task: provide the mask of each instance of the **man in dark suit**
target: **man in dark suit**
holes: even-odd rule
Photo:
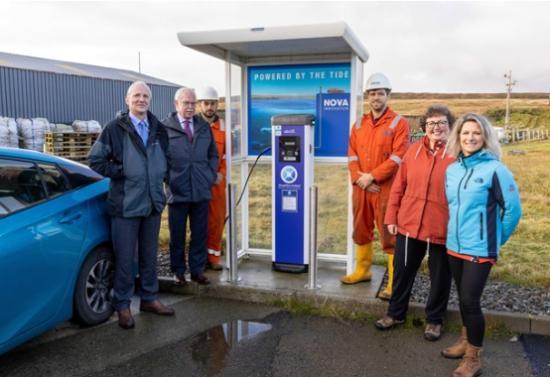
[[[99,138],[92,148],[88,157],[92,169],[111,179],[107,206],[111,219],[112,240],[115,257],[115,267],[113,305],[118,314],[120,327],[127,329],[134,328],[134,320],[129,308],[134,289],[134,255],[137,247],[139,259],[141,310],[162,315],[174,315],[174,310],[162,304],[158,299],[157,259],[158,239],[162,212],[166,202],[163,186],[169,167],[168,140],[165,128],[149,110],[151,91],[145,82],[137,81],[128,88],[126,99],[128,111],[122,112],[113,120],[106,125]]]
[[[163,121],[169,137],[169,147],[171,162],[168,195],[171,269],[175,274],[176,281],[181,284],[186,283],[185,274],[186,269],[185,256],[185,244],[187,221],[189,217],[191,238],[189,253],[189,267],[191,274],[191,280],[203,285],[209,284],[209,279],[203,274],[207,258],[208,207],[211,196],[211,189],[217,178],[218,155],[215,142],[209,124],[199,116],[195,116],[196,96],[194,90],[189,88],[180,88],[176,93],[174,98],[176,111],[172,113]]]

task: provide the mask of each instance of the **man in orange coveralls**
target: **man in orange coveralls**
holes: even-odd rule
[[[356,246],[356,264],[355,271],[351,274],[340,278],[343,284],[354,284],[364,281],[370,281],[372,276],[371,269],[373,254],[372,242],[375,222],[378,229],[382,248],[388,255],[388,283],[383,291],[379,293],[379,298],[389,300],[392,291],[393,269],[393,257],[395,238],[389,233],[384,225],[384,216],[392,182],[402,158],[408,148],[409,136],[409,126],[406,119],[392,111],[387,105],[391,90],[391,85],[387,77],[381,73],[373,73],[366,82],[367,101],[372,111],[362,117],[361,121],[353,126],[349,142],[348,155],[349,160],[348,165],[353,186],[353,239]]]
[[[224,227],[226,212],[226,170],[225,147],[225,128],[223,120],[216,114],[219,99],[217,91],[213,88],[207,86],[200,91],[197,98],[199,105],[200,115],[211,125],[211,129],[216,145],[219,158],[219,163],[217,173],[217,179],[211,190],[212,198],[209,203],[208,222],[208,237],[207,241],[208,255],[208,259],[206,267],[218,271],[223,269],[221,262],[220,264],[222,245],[222,236]]]

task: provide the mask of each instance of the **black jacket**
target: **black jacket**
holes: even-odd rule
[[[108,211],[111,216],[126,217],[148,216],[152,213],[153,209],[160,213],[166,204],[163,183],[167,178],[169,161],[168,140],[166,130],[154,115],[148,111],[147,117],[149,125],[149,137],[146,147],[136,131],[126,110],[106,125],[98,139],[93,146],[88,157],[91,169],[111,179],[108,197]]]
[[[195,115],[193,119],[193,140],[191,144],[182,128],[176,112],[172,112],[163,122],[169,138],[169,149],[171,160],[169,175],[168,203],[197,202],[211,199],[211,189],[217,178],[218,155],[215,142],[209,124],[199,116]]]

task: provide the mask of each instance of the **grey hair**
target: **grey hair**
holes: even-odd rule
[[[195,91],[193,88],[181,87],[176,92],[174,96],[174,101],[178,101],[178,99],[182,94],[186,93],[190,93],[194,96],[196,97]]]
[[[139,86],[142,86],[146,88],[148,92],[150,98],[152,97],[152,93],[150,87],[143,81],[135,81],[129,86],[127,91],[126,96],[129,96],[133,89]]]
[[[501,149],[497,134],[489,120],[485,116],[474,113],[467,113],[458,119],[455,123],[452,130],[447,144],[449,153],[457,158],[461,152],[460,139],[460,133],[465,122],[472,121],[479,125],[484,143],[482,148],[493,154],[500,160],[501,156]]]

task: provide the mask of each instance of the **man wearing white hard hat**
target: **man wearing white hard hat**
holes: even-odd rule
[[[207,242],[208,254],[207,268],[218,271],[222,269],[221,260],[222,241],[226,212],[226,170],[225,147],[225,126],[223,120],[216,113],[218,106],[219,97],[217,91],[213,88],[208,86],[199,91],[197,98],[199,105],[200,116],[210,124],[212,133],[214,138],[219,158],[216,181],[211,190],[212,198],[209,203],[208,222],[208,238]]]
[[[353,237],[356,253],[356,262],[355,271],[351,274],[340,278],[343,284],[354,284],[364,281],[370,281],[372,276],[371,269],[373,257],[373,249],[374,227],[377,227],[382,248],[388,256],[388,283],[383,291],[379,293],[379,298],[388,300],[391,296],[393,275],[393,256],[395,241],[395,237],[390,234],[384,224],[384,219],[386,207],[392,182],[408,146],[409,138],[409,126],[407,120],[391,110],[388,106],[388,102],[392,87],[387,77],[381,73],[374,73],[367,80],[366,85],[367,101],[370,107],[371,111],[363,116],[361,120],[353,126],[349,141],[348,156],[349,160],[348,165],[353,186]]]

